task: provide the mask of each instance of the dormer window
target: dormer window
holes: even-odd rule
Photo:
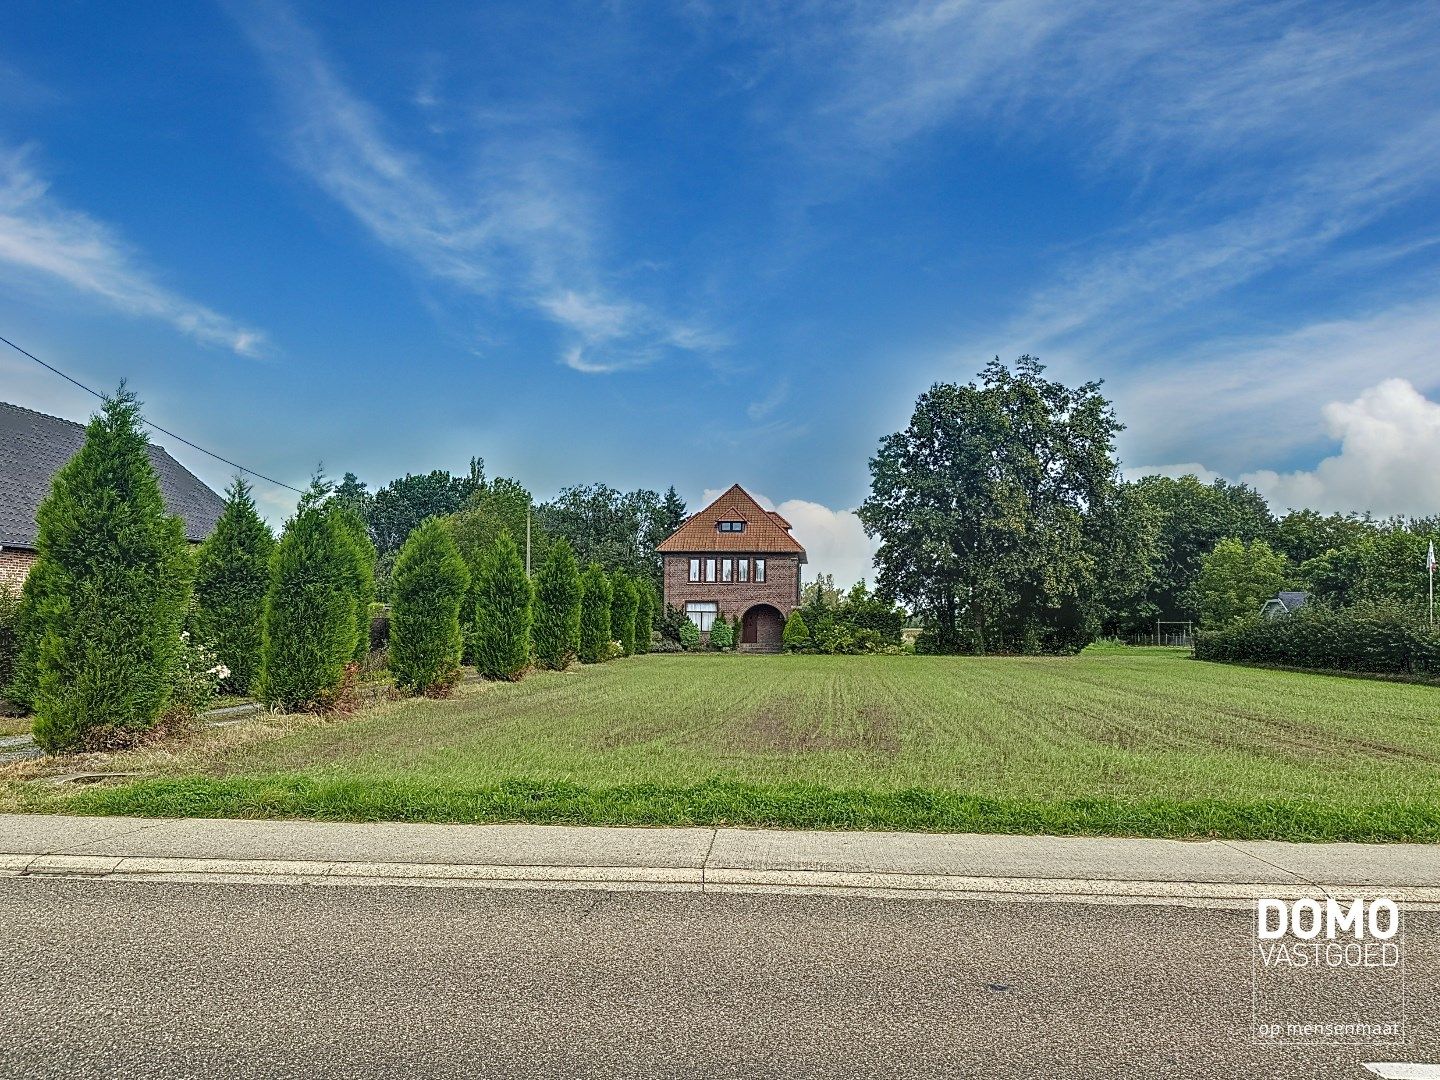
[[[718,531],[723,532],[739,533],[744,531],[745,523],[743,520],[722,520],[717,523]]]

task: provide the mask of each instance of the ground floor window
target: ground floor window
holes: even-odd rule
[[[718,604],[713,602],[691,602],[686,604],[686,613],[690,620],[703,632],[708,632],[711,628],[718,612]]]

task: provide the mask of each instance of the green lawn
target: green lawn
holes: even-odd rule
[[[67,794],[16,781],[6,786],[0,805],[74,812],[458,821],[515,820],[650,824],[720,823],[815,827],[1333,839],[1440,840],[1440,688],[1206,664],[1174,651],[1128,650],[1059,658],[649,656],[504,684],[468,685],[454,700],[386,702],[344,720],[266,719],[206,733],[183,750],[153,749],[121,756],[108,767],[142,770],[147,779]]]

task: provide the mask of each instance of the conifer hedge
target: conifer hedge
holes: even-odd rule
[[[370,652],[370,606],[375,599],[377,551],[369,536],[364,520],[356,509],[347,503],[332,500],[325,504],[327,512],[333,517],[348,551],[351,565],[350,590],[354,612],[354,625],[353,660],[364,661]]]
[[[51,493],[37,509],[38,557],[23,588],[23,664],[36,744],[49,751],[79,747],[94,728],[141,730],[153,724],[168,704],[177,669],[193,571],[180,518],[167,515],[150,458],[137,398],[122,387],[89,422],[83,447],[54,477]]]
[[[540,665],[555,670],[563,670],[578,654],[580,639],[581,607],[581,579],[573,550],[568,542],[562,539],[554,544],[538,571],[535,580],[535,620],[532,634],[535,655]]]
[[[611,583],[598,563],[591,563],[583,575],[579,657],[583,663],[596,663],[609,659],[611,651],[611,609],[613,598]]]
[[[264,605],[270,579],[270,560],[276,542],[257,510],[248,484],[237,475],[227,491],[226,506],[211,537],[200,548],[196,562],[194,602],[190,617],[192,638],[211,649],[230,674],[221,681],[221,688],[231,693],[248,694],[259,675],[263,627]]]
[[[1335,610],[1316,604],[1273,619],[1254,618],[1218,629],[1198,630],[1194,649],[1197,659],[1223,662],[1264,664],[1325,670],[1400,675],[1440,676],[1440,629],[1428,627],[1424,613],[1406,605],[1369,604]]]
[[[477,671],[485,679],[517,680],[530,661],[532,618],[532,589],[516,546],[507,533],[501,531],[481,559],[473,589],[476,597],[472,650]]]
[[[286,524],[272,559],[270,583],[266,598],[258,695],[268,705],[293,711],[325,709],[334,705],[348,665],[356,653],[356,567],[354,543],[337,516],[318,503],[303,501],[295,516]]]
[[[611,640],[619,642],[621,654],[625,656],[633,655],[635,648],[636,626],[636,615],[638,604],[638,594],[634,583],[624,572],[618,572],[611,577]]]
[[[735,642],[735,635],[733,625],[721,614],[715,620],[709,633],[709,644],[716,649],[725,650],[732,648]]]
[[[638,579],[635,583],[637,594],[637,606],[635,616],[634,651],[638,654],[644,654],[649,652],[651,635],[656,607],[655,587],[648,581]]]
[[[459,678],[462,653],[461,607],[468,591],[470,574],[449,531],[441,520],[431,516],[409,534],[396,560],[392,577],[392,603],[390,622],[389,665],[398,688],[414,693],[438,696],[448,693]]]

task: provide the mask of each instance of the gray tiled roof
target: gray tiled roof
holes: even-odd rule
[[[1282,591],[1278,593],[1278,598],[1283,602],[1287,609],[1292,610],[1305,606],[1308,600],[1308,592],[1304,591]]]
[[[0,401],[0,546],[34,548],[36,541],[35,513],[41,501],[49,494],[54,474],[79,450],[84,441],[85,426]],[[158,476],[166,508],[183,519],[188,540],[204,540],[213,530],[224,507],[223,499],[160,448],[150,444],[149,457]]]

